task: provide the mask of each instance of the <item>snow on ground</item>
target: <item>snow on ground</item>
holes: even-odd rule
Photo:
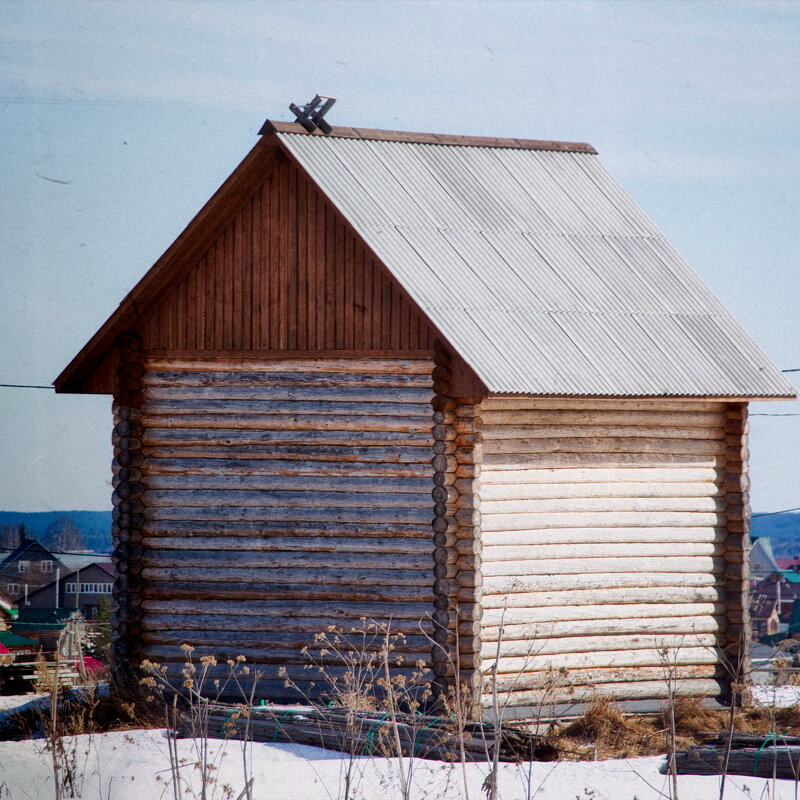
[[[32,701],[45,696],[42,694],[26,694],[24,695],[0,695],[0,711],[3,711],[17,708],[26,705]]]
[[[658,773],[664,757],[594,762],[568,762],[501,765],[499,793],[502,800],[651,800],[671,797],[668,777]],[[164,730],[141,730],[74,737],[66,741],[77,745],[81,797],[90,800],[172,800],[167,739]],[[344,777],[349,757],[311,747],[256,743],[250,747],[255,800],[337,800],[344,797]],[[45,800],[53,797],[52,766],[42,741],[0,742],[0,798],[12,800]],[[460,800],[466,797],[461,766],[414,759],[412,799],[417,800]],[[363,756],[352,763],[356,789],[352,796],[366,800],[393,800],[401,797],[397,760]],[[797,797],[795,782],[769,780],[730,775],[724,796],[730,800],[741,798],[779,800]],[[229,782],[236,797],[243,787],[241,742],[211,742],[211,747],[225,750],[211,797],[223,799],[222,785]],[[679,800],[711,800],[719,795],[719,779],[715,776],[679,776]],[[486,764],[466,765],[469,800],[482,800],[481,786],[488,769]],[[196,756],[194,740],[179,740],[179,754],[191,764]],[[184,770],[198,791],[197,770],[190,766]],[[185,793],[187,800],[197,794]]]

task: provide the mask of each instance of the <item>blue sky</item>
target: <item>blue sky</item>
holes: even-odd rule
[[[798,256],[800,241],[800,2],[443,2],[295,0],[291,2],[27,2],[5,2],[0,40],[0,286],[0,383],[50,383],[250,149],[265,118],[290,119],[289,102],[304,103],[318,91],[340,98],[329,116],[334,124],[454,133],[590,141],[604,162],[781,369],[800,368]],[[0,509],[110,508],[110,398],[0,388]],[[758,512],[800,506],[800,416],[752,417],[752,505]],[[800,403],[756,403],[753,413],[800,414]]]

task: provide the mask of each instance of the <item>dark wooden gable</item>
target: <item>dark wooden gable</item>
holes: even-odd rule
[[[202,256],[167,290],[140,328],[144,349],[178,351],[430,351],[434,338],[429,324],[311,181],[285,157],[277,155],[262,184],[242,203]]]

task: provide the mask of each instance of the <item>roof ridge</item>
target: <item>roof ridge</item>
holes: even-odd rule
[[[310,133],[298,123],[266,120],[259,132],[260,135],[272,133],[357,139],[452,146],[464,146],[540,150],[592,154],[596,156],[597,152],[593,146],[587,143],[495,137],[471,136],[346,127],[333,127],[330,134],[324,134],[318,130]]]

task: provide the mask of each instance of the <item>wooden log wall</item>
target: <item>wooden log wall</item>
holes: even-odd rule
[[[114,426],[112,437],[114,456],[112,463],[113,485],[112,539],[114,547],[112,558],[115,568],[115,579],[113,591],[112,642],[111,654],[117,665],[137,665],[141,657],[142,645],[142,609],[143,597],[142,564],[142,529],[144,521],[142,470],[143,461],[142,444],[142,381],[146,371],[139,337],[127,333],[121,337],[117,344],[119,354],[117,385],[123,388],[114,396],[113,410]]]
[[[276,670],[285,665],[291,678],[304,685],[324,683],[317,672],[307,670],[302,647],[319,652],[313,637],[334,625],[348,631],[364,618],[390,624],[392,632],[406,634],[393,654],[430,664],[433,606],[431,464],[431,373],[434,365],[428,359],[310,359],[286,360],[149,358],[143,381],[141,446],[143,494],[142,553],[142,654],[152,660],[178,667],[184,641],[197,647],[195,655],[212,654],[221,660],[241,654],[265,674],[259,690],[273,697],[287,695]],[[342,673],[335,657],[329,656],[332,671]]]
[[[491,703],[490,671],[499,638],[498,687],[517,705],[537,705],[548,685],[548,702],[578,702],[598,690],[620,700],[659,698],[666,694],[662,651],[672,660],[680,693],[719,696],[728,681],[717,648],[739,643],[747,607],[742,602],[746,565],[746,493],[743,406],[714,402],[523,399],[491,397],[483,402],[483,459],[481,473],[484,705]]]
[[[726,458],[725,498],[726,502],[725,578],[728,624],[725,634],[724,650],[730,674],[738,682],[741,676],[749,674],[751,665],[750,657],[749,574],[750,521],[751,511],[749,501],[749,454],[748,441],[749,431],[748,408],[746,403],[729,403],[725,409]]]
[[[481,452],[480,398],[452,396],[458,385],[453,379],[452,355],[437,340],[435,344],[434,397],[434,504],[435,615],[433,666],[438,686],[445,691],[457,688],[464,691],[460,699],[473,716],[479,716],[481,687],[481,558],[479,485]]]

